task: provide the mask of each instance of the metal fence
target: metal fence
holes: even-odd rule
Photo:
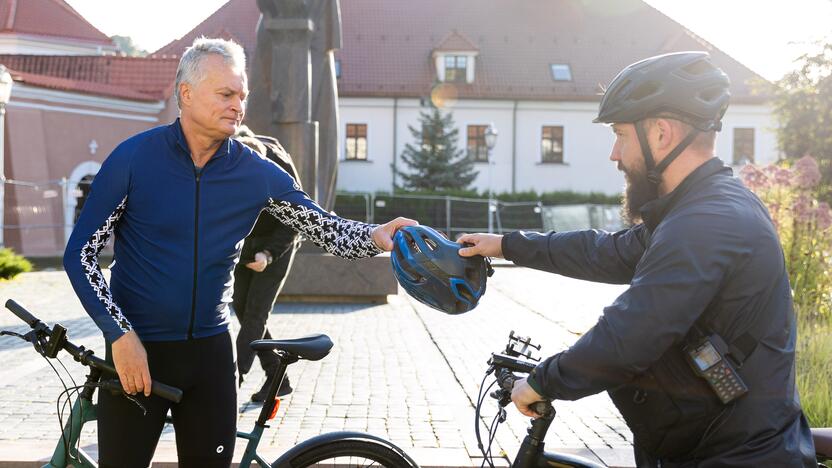
[[[88,191],[89,180],[73,181],[66,179],[39,182],[12,180],[6,180],[4,186],[5,203],[3,244],[29,256],[40,257],[61,256],[67,240]]]
[[[374,223],[382,223],[399,216],[412,218],[442,231],[452,239],[465,232],[489,232],[502,233],[518,230],[536,231],[578,229],[591,227],[611,230],[620,225],[617,214],[617,207],[607,207],[599,205],[545,206],[540,202],[505,202],[494,200],[489,205],[489,200],[448,196],[394,195],[338,192],[336,199],[335,210],[339,216]],[[89,190],[90,177],[79,180],[64,179],[36,182],[13,180],[5,180],[5,224],[3,244],[29,257],[51,257],[62,256],[67,241]]]

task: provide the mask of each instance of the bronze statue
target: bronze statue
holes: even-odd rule
[[[277,136],[296,161],[302,182],[308,193],[325,209],[332,209],[334,202],[338,154],[338,113],[334,53],[341,45],[340,14],[338,0],[257,0],[261,15],[257,28],[256,48],[252,64],[247,124],[257,133]]]

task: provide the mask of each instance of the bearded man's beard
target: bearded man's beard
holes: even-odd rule
[[[647,203],[654,200],[658,197],[657,187],[648,180],[646,172],[643,168],[630,169],[620,168],[624,172],[626,181],[625,194],[622,205],[622,211],[623,215],[628,222],[634,225],[641,222],[641,208]]]

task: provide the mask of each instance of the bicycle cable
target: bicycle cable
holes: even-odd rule
[[[491,443],[493,442],[493,438],[491,435],[491,428],[489,428],[489,443],[488,450],[485,450],[482,440],[480,429],[480,424],[486,425],[481,420],[481,408],[488,394],[488,392],[497,382],[496,378],[488,387],[485,387],[485,383],[491,372],[490,369],[485,375],[481,383],[477,400],[477,404],[475,412],[475,431],[478,447],[483,455],[483,461],[480,468],[484,468],[486,463],[488,463],[489,468],[495,468],[490,454],[491,452]]]

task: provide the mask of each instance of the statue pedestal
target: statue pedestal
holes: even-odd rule
[[[278,302],[357,302],[386,303],[388,294],[398,294],[398,284],[393,274],[388,252],[372,258],[348,260],[328,254],[308,242],[296,254],[292,268],[278,298]]]

